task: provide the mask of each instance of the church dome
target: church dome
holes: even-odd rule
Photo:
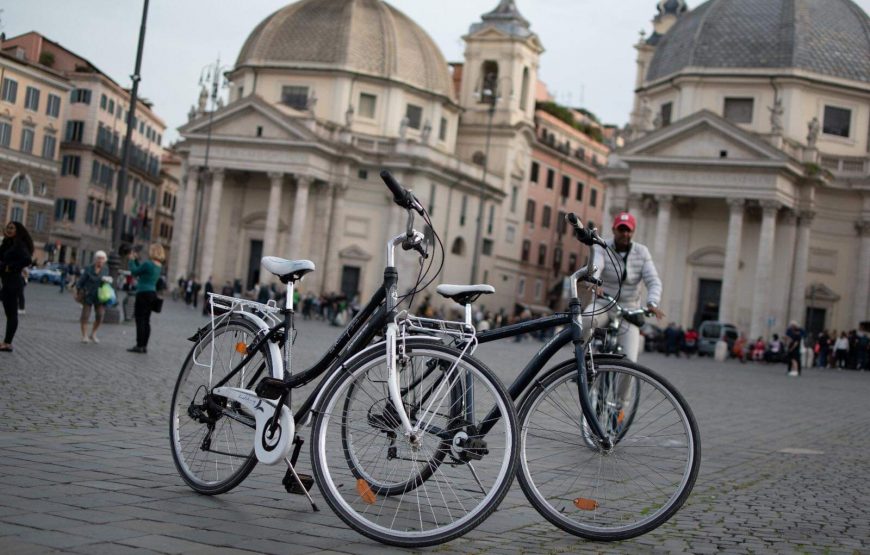
[[[277,11],[261,22],[245,41],[236,63],[237,68],[245,66],[324,70],[340,70],[372,76],[403,83],[434,93],[453,98],[452,81],[445,58],[428,34],[403,13],[380,0],[301,0]]]
[[[651,82],[691,68],[766,69],[798,69],[827,76],[870,83],[870,17],[850,0],[710,0],[683,14],[658,44],[646,76],[646,81]]]

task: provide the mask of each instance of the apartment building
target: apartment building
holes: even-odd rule
[[[51,236],[53,210],[59,170],[60,145],[67,99],[72,84],[60,73],[28,60],[20,48],[8,48],[4,46],[0,51],[0,216],[4,224],[9,221],[20,221],[31,233],[35,246],[34,258],[40,262],[50,258],[55,248]]]
[[[122,151],[130,103],[130,93],[86,59],[34,31],[3,41],[2,49],[19,51],[29,63],[39,65],[65,76],[73,87],[66,96],[67,111],[58,131],[61,161],[55,194],[54,225],[51,234],[52,243],[56,246],[54,259],[60,261],[74,260],[81,264],[90,263],[96,250],[110,250]],[[149,101],[140,98],[133,119],[134,126],[129,161],[127,187],[121,224],[123,240],[129,242],[150,242],[154,233],[154,219],[162,180],[160,166],[163,150],[161,145],[165,124],[153,111]]]

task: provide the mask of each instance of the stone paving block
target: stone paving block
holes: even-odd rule
[[[114,542],[124,545],[144,548],[163,553],[173,554],[186,552],[203,547],[201,544],[167,536],[161,535],[146,535]]]

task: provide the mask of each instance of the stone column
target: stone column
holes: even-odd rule
[[[671,217],[671,212],[673,201],[673,196],[669,195],[657,195],[656,199],[658,203],[658,210],[656,230],[653,252],[653,259],[663,280],[666,273],[667,266],[666,262],[667,246]]]
[[[193,227],[196,220],[196,202],[197,192],[202,171],[198,170],[188,174],[182,199],[182,218],[180,223],[178,248],[177,251],[177,266],[174,270],[176,275],[172,278],[176,279],[180,273],[186,277],[193,270],[190,266],[191,254],[191,245],[194,231]]]
[[[801,325],[805,324],[806,301],[806,285],[808,266],[810,227],[815,213],[808,211],[803,211],[798,214],[797,235],[794,257],[794,262],[789,313],[789,318],[796,321]]]
[[[296,176],[297,184],[293,212],[289,245],[288,259],[304,259],[307,253],[307,249],[303,249],[303,236],[306,224],[307,211],[309,191],[313,178],[306,176]]]
[[[186,258],[179,258],[179,248],[184,239],[181,230],[181,223],[193,216],[185,213],[185,197],[187,189],[191,186],[189,177],[190,173],[187,159],[183,158],[181,164],[181,175],[177,197],[177,201],[176,209],[172,216],[172,221],[175,231],[170,242],[171,251],[168,269],[168,278],[173,284],[179,275],[186,272]]]
[[[856,222],[856,227],[859,237],[859,249],[858,263],[855,274],[856,280],[856,287],[854,299],[852,321],[848,324],[855,327],[859,321],[870,320],[870,306],[867,305],[870,300],[870,220]]]
[[[277,248],[278,230],[282,197],[282,191],[284,174],[279,172],[269,172],[268,176],[271,182],[263,242],[263,256],[274,256],[278,255]],[[261,272],[260,283],[268,283],[272,276],[267,272]]]
[[[755,338],[768,335],[768,319],[770,315],[770,305],[772,269],[774,254],[774,244],[776,228],[776,219],[779,203],[772,201],[761,201],[763,215],[760,233],[755,278],[751,285],[753,291],[752,316],[752,322],[750,332],[750,337]]]
[[[347,184],[335,183],[331,185],[331,205],[327,241],[326,254],[324,258],[324,267],[320,273],[321,292],[328,293],[332,285],[335,284],[334,291],[340,286],[339,249],[341,242],[341,235],[344,231],[344,199],[348,188]]]
[[[738,302],[738,278],[742,239],[742,233],[745,203],[744,199],[733,198],[725,200],[729,206],[729,220],[728,233],[726,245],[722,290],[720,299],[719,320],[725,322],[734,323],[737,315],[736,306]]]
[[[209,199],[207,217],[203,241],[203,253],[198,280],[203,282],[213,275],[213,269],[220,215],[222,193],[225,174],[225,169],[216,169],[212,171],[211,180],[211,189]]]

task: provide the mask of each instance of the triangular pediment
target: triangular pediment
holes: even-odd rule
[[[629,160],[633,157],[654,157],[658,159],[717,159],[755,161],[788,161],[787,155],[781,151],[755,135],[727,121],[706,109],[650,133],[638,140],[626,146],[621,155],[622,158]]]
[[[212,115],[205,114],[187,123],[178,130],[182,136],[187,136],[207,134],[210,128],[212,137],[224,137],[257,138],[269,140],[307,140],[314,139],[313,135],[303,122],[304,114],[288,107],[270,105],[257,95],[249,95],[218,110]]]
[[[369,261],[372,257],[370,254],[360,247],[354,244],[341,250],[339,253],[339,259],[345,259],[361,261]]]

